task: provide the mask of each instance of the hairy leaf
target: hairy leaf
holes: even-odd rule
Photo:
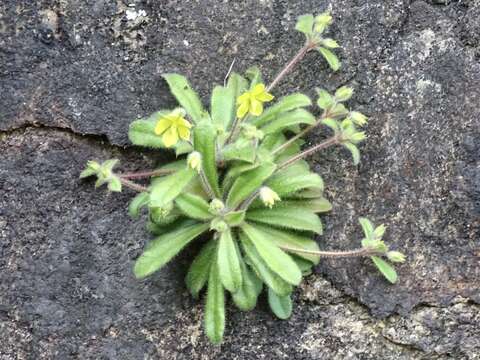
[[[306,14],[298,17],[297,22],[295,28],[298,31],[303,33],[308,37],[312,36],[313,31],[314,17],[312,14]]]
[[[188,81],[184,76],[177,74],[164,74],[163,77],[168,84],[172,93],[180,104],[190,116],[195,123],[197,123],[208,114],[205,111],[198,95],[191,87],[190,83]]]
[[[157,122],[160,117],[169,111],[160,111],[155,113],[144,119],[135,120],[130,124],[128,134],[129,140],[135,145],[153,148],[166,148],[162,140],[162,137],[155,134],[155,129]]]
[[[246,77],[250,80],[250,89],[253,89],[255,85],[256,85],[263,82],[262,77],[260,70],[258,66],[253,66],[249,68],[248,68],[245,73]]]
[[[216,137],[216,132],[212,125],[205,122],[203,122],[194,128],[194,147],[202,156],[202,167],[206,177],[212,189],[217,197],[220,197],[220,192],[218,180],[218,176],[216,162],[216,145],[215,141]]]
[[[297,168],[290,166],[280,171],[270,178],[266,183],[266,185],[276,192],[280,197],[308,188],[314,188],[322,191],[324,186],[322,178],[318,174],[312,173],[305,174],[304,172],[299,173]]]
[[[226,130],[233,121],[235,114],[235,100],[236,102],[235,93],[235,87],[230,87],[216,86],[213,90],[211,98],[211,116],[213,124],[222,128]]]
[[[374,226],[370,220],[366,218],[362,217],[361,216],[358,220],[364,232],[366,238],[369,239],[373,239],[374,230]]]
[[[322,197],[310,199],[300,200],[287,200],[279,202],[274,206],[289,208],[289,207],[300,208],[305,210],[309,210],[316,213],[321,213],[331,211],[332,207],[331,203],[326,199]]]
[[[264,208],[251,210],[247,212],[246,219],[252,221],[259,222],[282,228],[286,228],[303,231],[311,231],[321,235],[323,231],[322,224],[318,216],[313,212],[299,208],[274,207],[276,208],[268,209]]]
[[[255,306],[257,302],[257,298],[261,291],[263,286],[262,281],[250,270],[248,268],[241,257],[239,257],[242,274],[242,284],[238,291],[232,294],[232,298],[235,304],[240,310],[244,311],[248,311],[252,310]],[[239,250],[237,247],[237,251]]]
[[[358,165],[360,162],[360,152],[356,145],[355,145],[351,143],[344,143],[343,146],[349,150],[352,155],[354,165]]]
[[[188,289],[194,298],[198,298],[199,293],[205,285],[209,277],[211,264],[212,264],[215,258],[215,251],[217,247],[217,241],[212,239],[204,245],[199,253],[195,258],[191,264],[185,279],[186,285]]]
[[[292,311],[292,301],[290,295],[283,296],[279,296],[269,288],[268,295],[268,301],[270,308],[275,315],[279,318],[284,320],[290,318]]]
[[[138,218],[139,214],[141,208],[145,206],[149,203],[149,196],[150,196],[148,192],[142,192],[138,194],[131,200],[131,201],[129,205],[128,212],[130,216],[134,218]]]
[[[215,344],[219,344],[222,340],[225,327],[225,300],[224,289],[220,279],[218,268],[217,266],[211,266],[208,283],[208,287],[205,308],[204,320],[205,324],[205,332],[210,341]]]
[[[172,174],[161,178],[157,181],[151,186],[150,201],[150,207],[162,207],[176,198],[184,189],[195,176],[196,172],[192,169],[186,168],[176,172]]]
[[[241,233],[240,236],[241,244],[247,258],[249,264],[255,272],[258,277],[261,278],[266,285],[278,294],[282,296],[292,293],[292,287],[289,283],[284,280],[273,271],[269,268],[263,259],[260,255],[251,241],[246,235]]]
[[[264,134],[268,134],[280,131],[285,129],[292,125],[301,124],[311,124],[315,123],[315,117],[309,112],[303,109],[297,109],[292,111],[283,113],[278,116],[273,120],[261,128]]]
[[[219,270],[220,279],[224,287],[231,292],[234,293],[241,287],[242,281],[242,274],[240,266],[239,258],[230,229],[220,234],[217,259]]]
[[[261,186],[266,179],[275,171],[276,165],[272,163],[265,163],[254,169],[246,172],[242,174],[236,179],[231,188],[228,194],[227,201],[227,205],[231,208],[235,208],[244,200]]]
[[[266,109],[261,115],[257,117],[252,120],[252,124],[259,127],[273,120],[281,113],[293,110],[299,108],[309,106],[311,105],[311,101],[309,97],[303,94],[295,93],[282,98],[273,105]]]
[[[222,154],[225,161],[238,160],[247,162],[252,163],[255,161],[256,154],[255,149],[252,142],[244,139],[240,139],[242,140],[236,142],[232,144],[227,145],[224,149]]]
[[[394,268],[385,261],[379,257],[375,256],[371,256],[371,258],[375,265],[378,269],[390,283],[395,284],[398,278],[398,277],[396,272]]]
[[[315,241],[308,237],[280,230],[270,227],[263,225],[256,224],[255,227],[259,230],[267,234],[274,244],[281,248],[284,247],[297,249],[311,251],[319,251],[319,246]],[[317,255],[299,252],[292,251],[288,250],[287,252],[295,255],[302,258],[310,261],[311,263],[318,264],[320,257]]]
[[[175,200],[175,202],[179,210],[187,216],[194,219],[203,220],[208,220],[213,217],[209,210],[209,205],[202,197],[185,192],[179,195]]]
[[[330,67],[333,71],[337,71],[340,67],[340,62],[335,54],[331,51],[323,47],[317,47],[318,50],[322,55],[328,63]]]
[[[158,270],[169,261],[192,240],[208,229],[208,224],[193,224],[195,225],[183,226],[179,226],[172,232],[162,235],[154,240],[136,261],[134,268],[134,273],[137,278],[143,278]]]
[[[243,210],[241,211],[235,211],[227,213],[224,217],[225,222],[230,226],[233,227],[238,226],[244,221],[245,217],[245,211]]]
[[[302,275],[300,270],[296,264],[289,255],[276,246],[270,234],[260,230],[254,226],[246,223],[241,226],[242,230],[252,242],[262,259],[264,260],[268,267],[284,280],[293,285],[297,285],[300,283]]]

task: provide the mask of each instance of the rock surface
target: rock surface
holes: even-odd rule
[[[0,5],[0,154],[0,359],[478,359],[480,352],[480,95],[480,3],[476,1],[267,1],[107,1],[103,0],[21,1],[5,0]],[[112,195],[93,190],[93,183],[76,179],[87,159],[119,157],[126,169],[146,168],[164,160],[165,154],[141,153],[127,146],[126,130],[131,120],[175,103],[161,79],[161,73],[177,71],[187,75],[206,101],[213,82],[221,83],[233,59],[237,70],[259,63],[267,80],[295,51],[302,37],[293,31],[295,19],[301,13],[322,11],[330,7],[336,20],[331,33],[342,45],[343,70],[333,75],[319,56],[313,54],[278,88],[278,95],[287,90],[300,90],[312,94],[315,87],[335,88],[346,83],[357,89],[350,105],[370,115],[368,142],[362,147],[362,164],[355,169],[344,150],[328,151],[312,159],[312,163],[327,182],[327,194],[334,204],[334,211],[324,218],[326,231],[319,241],[323,248],[347,249],[358,246],[360,238],[356,217],[363,215],[388,225],[387,242],[408,254],[408,262],[399,268],[400,284],[390,287],[366,261],[324,261],[295,293],[296,306],[291,320],[283,322],[272,318],[263,299],[256,310],[246,314],[230,309],[226,339],[221,347],[210,346],[203,335],[201,304],[189,298],[181,280],[186,270],[188,252],[153,277],[139,283],[131,274],[132,263],[148,239],[141,221],[130,220],[125,210],[130,194]],[[313,142],[324,136],[320,129],[309,138]]]

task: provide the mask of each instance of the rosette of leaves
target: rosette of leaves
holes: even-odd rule
[[[365,134],[357,129],[366,123],[366,116],[346,108],[345,102],[352,96],[352,89],[344,86],[332,94],[320,89],[317,104],[323,115],[316,117],[309,111],[313,104],[308,96],[300,93],[289,94],[275,100],[269,92],[273,86],[265,87],[259,68],[252,67],[245,74],[231,73],[226,83],[213,88],[208,109],[204,106],[186,78],[178,74],[163,75],[179,105],[176,109],[163,110],[131,123],[129,137],[133,144],[156,149],[173,148],[179,159],[150,173],[150,184],[146,187],[135,184],[125,175],[113,173],[114,160],[103,163],[90,162],[81,177],[98,175],[97,185],[107,183],[112,191],[120,191],[123,184],[140,192],[129,205],[129,213],[137,218],[144,208],[148,214],[147,229],[157,237],[149,243],[134,265],[134,273],[137,278],[144,278],[158,271],[194,240],[200,242],[200,249],[191,264],[185,279],[188,290],[195,298],[205,291],[204,325],[207,336],[214,343],[222,342],[225,326],[225,305],[227,296],[242,311],[252,311],[262,290],[266,290],[270,307],[277,317],[286,320],[292,313],[292,291],[319,261],[321,256],[334,256],[334,252],[322,252],[314,238],[324,232],[319,214],[331,210],[331,204],[323,195],[324,183],[321,177],[312,170],[304,158],[317,151],[333,145],[343,145],[352,153],[355,164],[360,160],[357,144],[365,139]],[[300,18],[296,28],[306,34],[308,51],[317,47],[333,69],[338,69],[339,62],[329,49],[336,47],[336,42],[320,36],[331,21],[329,14],[315,17],[307,15]],[[347,256],[369,256],[390,281],[394,281],[391,271],[383,267],[381,256],[388,254],[388,249],[379,245],[381,231],[361,220],[366,236],[360,249],[339,254]],[[332,136],[319,144],[303,150],[302,136],[314,127],[324,125]]]

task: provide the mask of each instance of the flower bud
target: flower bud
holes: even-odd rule
[[[350,117],[355,124],[361,126],[365,125],[367,122],[367,117],[361,113],[356,111],[353,111],[350,113]]]
[[[396,251],[390,251],[386,253],[388,259],[393,262],[402,263],[405,261],[405,256],[403,253]]]
[[[264,186],[260,188],[260,193],[259,191],[260,198],[263,202],[266,207],[272,208],[272,207],[276,201],[281,201],[281,200],[277,193],[270,188],[265,186]]]
[[[202,158],[200,153],[196,151],[190,153],[187,158],[187,165],[198,172],[201,170],[201,166]]]
[[[220,213],[225,207],[224,203],[220,200],[218,199],[214,199],[210,202],[209,207],[209,212],[215,215],[221,214]]]
[[[229,227],[227,223],[220,218],[216,218],[212,220],[210,224],[210,229],[219,232],[225,232]]]

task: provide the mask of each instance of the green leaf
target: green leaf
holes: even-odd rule
[[[239,258],[230,229],[222,233],[221,233],[219,241],[217,261],[219,269],[219,276],[224,287],[232,293],[234,293],[242,286],[242,274],[240,266]]]
[[[235,114],[235,100],[236,102],[235,93],[235,88],[231,87],[215,86],[212,93],[211,98],[211,115],[212,121],[215,126],[219,126],[226,130],[233,121]]]
[[[242,230],[252,242],[262,259],[264,260],[268,267],[284,280],[293,285],[297,285],[301,282],[302,275],[300,270],[292,258],[278,247],[271,238],[270,234],[260,230],[252,225],[246,223],[241,226]]]
[[[312,262],[309,261],[299,257],[295,255],[292,255],[293,260],[294,260],[301,271],[303,276],[306,276],[311,274],[313,265]]]
[[[319,246],[315,241],[308,237],[285,231],[266,226],[265,225],[255,224],[255,227],[262,232],[267,233],[272,242],[280,248],[284,247],[293,248],[301,250],[314,251],[319,251]],[[302,252],[288,251],[284,250],[290,254],[293,254],[299,257],[307,260],[317,265],[320,259],[318,255],[304,253]]]
[[[240,235],[241,244],[249,264],[255,272],[258,277],[263,280],[266,285],[278,294],[282,296],[292,293],[292,286],[280,277],[274,272],[269,268],[258,252],[253,244],[247,236],[242,233]]]
[[[326,126],[327,126],[333,130],[333,131],[338,132],[340,129],[338,122],[336,120],[329,118],[323,119],[321,123]]]
[[[340,102],[343,102],[350,99],[353,94],[353,89],[349,87],[345,86],[341,86],[343,87],[338,88],[335,93],[335,99]]]
[[[333,39],[329,38],[325,38],[320,41],[321,45],[326,47],[329,48],[338,48],[339,46],[337,42]]]
[[[276,207],[271,209],[266,208],[247,211],[246,219],[249,220],[263,223],[278,227],[304,231],[311,231],[321,235],[323,232],[322,223],[317,215],[310,211],[299,208]]]
[[[138,194],[132,199],[132,200],[129,205],[128,211],[129,215],[133,218],[138,218],[139,214],[141,208],[145,206],[149,203],[149,193],[147,192],[142,192]]]
[[[358,165],[360,161],[360,152],[357,146],[351,143],[347,143],[349,142],[343,144],[344,147],[349,150],[352,156],[353,161],[354,165]]]
[[[227,213],[224,217],[225,222],[231,227],[239,226],[244,220],[245,218],[245,211],[243,210],[241,211],[235,211]]]
[[[296,193],[291,194],[288,196],[294,199],[311,199],[318,198],[323,196],[323,190],[318,188],[307,188],[305,189],[300,191]]]
[[[224,289],[220,279],[218,268],[217,266],[211,266],[208,283],[208,287],[204,314],[205,330],[207,336],[213,344],[218,344],[222,342],[225,326],[225,300]]]
[[[184,76],[177,74],[170,73],[172,74],[164,74],[163,77],[169,85],[171,93],[174,95],[178,102],[185,110],[190,116],[195,123],[197,123],[208,114],[205,111],[197,93],[192,89],[188,81]]]
[[[258,66],[252,66],[246,70],[245,75],[250,81],[250,89],[253,89],[254,86],[258,84],[263,82],[261,72]]]
[[[255,161],[256,153],[252,141],[244,139],[238,139],[235,143],[227,145],[222,151],[223,159],[226,161],[238,160],[247,162],[252,163]]]
[[[360,217],[358,220],[361,226],[365,236],[368,239],[373,239],[374,227],[373,223],[368,219],[363,217]]]
[[[273,120],[261,128],[264,134],[268,134],[280,131],[285,129],[292,125],[299,124],[311,124],[315,123],[315,117],[309,112],[303,109],[297,109],[292,111],[283,113],[278,116]]]
[[[279,202],[275,205],[278,207],[286,207],[286,208],[290,207],[299,208],[317,213],[322,213],[327,212],[332,210],[332,204],[326,199],[322,197],[317,198],[302,200],[287,200]]]
[[[322,178],[318,174],[312,173],[299,173],[298,168],[291,166],[280,171],[270,178],[266,183],[266,185],[276,192],[281,197],[291,194],[303,189],[310,188],[318,189],[323,192],[324,184]]]
[[[317,105],[322,109],[329,109],[333,106],[335,105],[335,100],[326,90],[322,89],[317,89],[317,92],[319,97],[317,101]]]
[[[185,169],[177,171],[177,172],[167,176],[161,178],[151,186],[150,201],[150,206],[155,207],[162,207],[176,198],[196,175],[197,174],[194,170],[189,168],[185,168]]]
[[[330,67],[333,71],[337,71],[340,67],[340,62],[335,54],[331,51],[323,47],[317,47],[318,50],[322,55],[328,63]]]
[[[215,258],[215,253],[217,246],[217,241],[212,239],[204,245],[199,253],[195,258],[191,264],[185,279],[186,285],[188,289],[194,298],[198,298],[199,293],[203,288],[207,282],[210,272],[210,268]]]
[[[252,310],[255,306],[257,302],[257,298],[261,291],[263,286],[262,281],[251,271],[247,267],[241,257],[239,257],[242,274],[242,284],[238,291],[232,294],[232,298],[235,304],[240,310],[244,311],[248,311]],[[237,253],[239,250],[237,247]]]
[[[276,118],[279,114],[285,112],[293,110],[299,108],[309,106],[311,105],[311,101],[309,97],[303,94],[299,93],[295,93],[290,95],[289,95],[282,98],[273,105],[269,107],[259,116],[253,119],[251,122],[254,126],[260,127]]]
[[[205,175],[212,189],[217,197],[220,197],[220,192],[218,180],[218,176],[216,162],[216,145],[215,141],[216,137],[216,132],[211,124],[204,122],[195,127],[193,131],[194,137],[194,149],[202,154],[202,167]]]
[[[311,14],[306,14],[298,17],[297,22],[295,28],[298,31],[303,33],[309,38],[311,37],[313,32],[314,16]]]
[[[182,193],[174,200],[179,210],[187,216],[194,219],[203,220],[210,220],[213,216],[209,211],[209,205],[202,197],[188,193]]]
[[[383,236],[386,230],[386,228],[384,224],[382,224],[375,228],[373,234],[376,239],[381,239]]]
[[[112,176],[108,181],[108,190],[112,191],[113,192],[121,192],[122,188],[122,184],[120,180],[117,176]]]
[[[152,242],[140,257],[136,261],[134,268],[134,273],[137,278],[143,278],[158,270],[169,261],[190,242],[195,238],[208,229],[208,224],[194,224],[196,225],[183,226],[179,226],[172,232],[162,235],[154,240]]]
[[[98,171],[100,170],[101,166],[98,162],[94,161],[88,161],[86,167],[81,173],[79,177],[80,179],[95,175],[97,175]]]
[[[227,201],[227,206],[231,208],[236,208],[244,200],[255,191],[259,188],[268,177],[272,175],[276,168],[276,165],[272,163],[265,163],[252,170],[246,172],[242,174],[236,179],[231,188],[228,194]]]
[[[333,117],[340,117],[348,115],[349,111],[345,106],[344,104],[338,103],[331,109],[330,110],[329,115]]]
[[[174,146],[175,150],[175,154],[177,157],[181,155],[189,153],[193,151],[193,146],[189,143],[185,141],[180,141]]]
[[[376,256],[371,256],[371,258],[375,265],[378,269],[390,283],[395,284],[398,278],[398,277],[396,272],[394,268],[385,261],[382,259]]]
[[[154,113],[148,117],[144,119],[135,120],[130,124],[128,134],[129,139],[134,145],[147,147],[154,148],[166,148],[162,140],[162,136],[155,134],[155,128],[159,118],[168,113],[168,111],[159,111]]]
[[[290,295],[283,296],[279,296],[269,288],[268,295],[268,301],[270,308],[275,315],[279,318],[284,320],[290,318],[292,311],[292,301]]]

